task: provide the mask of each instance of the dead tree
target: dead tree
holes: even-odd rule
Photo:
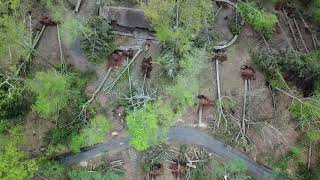
[[[221,119],[223,117],[225,120],[226,122],[225,116],[223,112],[222,101],[221,95],[220,78],[219,64],[222,63],[227,60],[227,56],[224,52],[223,50],[216,50],[215,54],[213,60],[214,58],[216,70],[216,75],[217,93],[219,106],[218,108],[219,114],[219,116],[217,124],[217,128],[219,128]]]
[[[60,30],[59,25],[58,23],[56,27],[57,29],[57,35],[59,47],[60,57],[60,62],[62,71],[65,71],[66,69],[66,67],[63,53],[61,39],[60,34]]]
[[[240,74],[243,80],[244,80],[245,86],[243,101],[243,108],[242,119],[241,126],[242,136],[244,139],[244,137],[246,133],[246,114],[247,108],[246,110],[247,102],[248,93],[250,90],[250,81],[255,78],[255,70],[251,67],[247,65],[243,65],[240,70]]]
[[[203,110],[207,108],[207,107],[211,107],[215,104],[214,103],[213,101],[208,99],[206,96],[202,95],[198,95],[197,98],[199,99],[198,108],[199,121],[198,122],[198,127],[204,127],[204,124],[202,122],[202,118]]]
[[[17,69],[16,74],[14,75],[18,76],[20,73],[23,67],[25,67],[26,64],[30,63],[31,59],[36,47],[38,44],[46,28],[46,25],[43,25],[40,32],[37,34],[32,44],[30,53],[28,55],[25,60],[25,61],[22,62]]]
[[[282,8],[283,13],[285,16],[288,23],[290,29],[295,41],[297,47],[299,44],[296,37],[295,33],[290,22],[290,20],[284,8]]]

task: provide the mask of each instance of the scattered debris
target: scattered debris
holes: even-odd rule
[[[116,131],[113,131],[111,134],[112,137],[115,137],[119,135],[120,134]]]
[[[142,68],[143,76],[149,79],[150,78],[150,74],[153,68],[152,65],[152,57],[148,57],[150,58],[144,58],[142,64]]]
[[[42,16],[44,17],[41,17],[40,22],[39,20],[40,24],[47,26],[56,26],[57,24],[57,22],[53,21],[50,17],[46,16]]]
[[[175,163],[172,163],[169,168],[172,172],[173,176],[178,179],[184,176],[186,172],[186,168],[185,163],[181,163],[180,161],[175,161]]]
[[[163,173],[164,175],[164,168],[162,164],[156,164],[152,166],[152,169],[153,170],[149,171],[149,178],[154,179],[158,176],[162,175]]]
[[[126,115],[125,110],[126,110],[124,106],[118,106],[117,108],[113,110],[114,116],[115,119],[120,121],[122,125],[124,123],[125,115]]]

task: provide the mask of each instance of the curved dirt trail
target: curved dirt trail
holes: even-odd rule
[[[271,173],[272,175],[272,170],[269,168],[259,164],[242,153],[230,147],[208,135],[198,130],[191,128],[175,127],[170,129],[168,136],[168,143],[177,143],[199,145],[204,146],[208,151],[223,161],[227,161],[233,159],[240,159],[244,161],[250,173],[259,179],[270,179]],[[69,165],[76,164],[82,161],[86,161],[93,158],[98,157],[110,151],[120,151],[130,147],[129,140],[128,138],[118,138],[105,143],[97,145],[92,148],[77,154],[71,155],[64,158],[60,160],[62,164]],[[286,179],[282,177],[276,179]]]

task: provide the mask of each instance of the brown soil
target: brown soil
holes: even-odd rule
[[[55,123],[47,119],[43,119],[39,117],[36,113],[32,112],[31,112],[26,116],[26,120],[24,126],[25,131],[24,136],[26,140],[24,146],[24,150],[34,155],[40,153],[40,152],[45,150],[45,138],[50,129],[55,128]]]

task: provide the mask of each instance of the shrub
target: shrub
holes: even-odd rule
[[[320,22],[320,0],[313,0],[312,6],[312,10],[314,19],[318,22]]]
[[[7,125],[8,128],[6,133],[0,135],[0,179],[30,179],[38,169],[38,165],[35,160],[30,159],[26,153],[19,148],[23,142],[22,126],[17,126],[13,128],[9,128]]]
[[[69,178],[72,180],[86,180],[90,179],[95,180],[104,180],[102,179],[109,180],[121,180],[123,179],[122,174],[117,173],[110,169],[108,170],[107,170],[106,174],[104,174],[98,171],[94,172],[89,172],[85,170],[72,170],[68,172]]]
[[[57,179],[65,179],[63,178],[65,171],[65,170],[63,166],[58,162],[54,161],[51,161],[45,158],[40,158],[38,161],[39,166],[38,173],[39,174],[44,177],[48,178]]]
[[[270,36],[275,30],[276,25],[278,21],[276,16],[273,14],[268,13],[263,10],[259,9],[255,2],[243,2],[241,0],[238,6],[241,17],[257,31],[263,33],[265,36],[270,37]]]
[[[60,110],[66,106],[68,101],[70,97],[70,85],[68,81],[68,76],[60,74],[55,71],[50,71],[48,72],[38,72],[33,79],[27,81],[27,85],[30,90],[37,95],[36,100],[34,108],[41,116],[45,117],[49,117]]]
[[[33,101],[33,94],[24,87],[24,82],[19,82],[14,81],[10,82],[13,87],[12,87],[8,85],[4,85],[0,87],[0,100],[1,98],[0,105],[0,118],[6,119],[10,119],[17,118],[26,114],[31,108],[30,108]]]
[[[140,151],[148,149],[151,146],[156,144],[160,142],[164,142],[166,139],[168,129],[172,126],[175,121],[174,118],[174,114],[170,107],[167,104],[160,100],[153,103],[148,103],[141,109],[136,110],[129,112],[129,113],[126,119],[128,127],[129,134],[131,139],[131,143],[136,149]]]
[[[25,17],[26,12],[29,10],[30,4],[23,1],[17,0],[0,0],[0,42],[2,42],[0,45],[0,60],[5,62],[10,60],[10,63],[17,62],[21,58],[25,58],[30,51],[31,44],[30,39],[31,39],[30,34],[26,27],[22,17]]]
[[[193,46],[193,41],[197,36],[203,28],[203,24],[210,21],[213,17],[212,13],[213,7],[212,1],[208,0],[197,1],[189,0],[182,1],[168,0],[152,0],[148,2],[148,6],[141,4],[147,17],[149,18],[154,27],[156,31],[156,36],[159,41],[165,44],[166,47],[175,48],[179,54],[183,54],[190,50]],[[175,7],[179,7],[179,23],[178,27],[175,27],[176,23],[176,14]]]
[[[221,165],[217,165],[213,167],[213,171],[216,176],[223,179],[226,174],[228,178],[233,179],[243,179],[241,180],[251,179],[250,177],[246,175],[247,169],[246,165],[245,164],[242,160],[238,159],[234,159],[236,160],[231,160],[227,162],[222,166]]]
[[[104,141],[107,134],[111,128],[111,122],[104,117],[104,116],[99,115],[92,119],[90,123],[90,124],[85,127],[81,130],[79,134],[73,135],[71,141],[71,145],[70,145],[73,152],[78,153],[76,152],[80,152],[80,148],[84,146],[92,146],[92,145],[100,143]]]
[[[177,110],[182,112],[188,107],[193,106],[196,102],[196,98],[199,88],[199,76],[201,72],[206,65],[207,55],[205,49],[195,49],[191,52],[184,56],[180,63],[181,70],[176,78],[176,84],[169,88],[169,92],[172,97],[171,103],[173,108]]]
[[[92,62],[95,62],[104,58],[111,54],[114,50],[113,39],[111,32],[112,29],[108,21],[100,17],[89,17],[85,25],[88,30],[87,32],[83,32],[81,38],[81,47],[84,49],[87,56]]]

